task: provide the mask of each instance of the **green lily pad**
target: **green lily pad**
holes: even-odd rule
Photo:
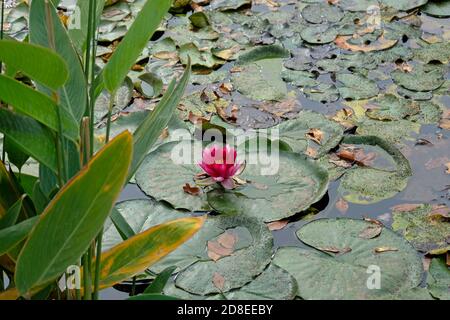
[[[214,10],[222,11],[235,10],[245,5],[249,5],[251,4],[251,0],[213,0],[211,4],[211,9]]]
[[[347,10],[353,12],[367,12],[367,8],[371,6],[377,6],[379,5],[378,0],[342,0],[338,2],[338,4],[343,10]]]
[[[394,82],[399,85],[407,89],[414,91],[431,91],[436,89],[440,87],[445,81],[444,76],[444,70],[441,66],[437,65],[418,65],[414,67],[412,72],[405,72],[398,70],[391,73]]]
[[[428,289],[432,296],[438,299],[443,300],[450,300],[450,271],[443,256],[439,257],[433,258],[431,262],[427,280]]]
[[[302,16],[307,22],[315,24],[330,23],[335,23],[340,21],[343,17],[343,13],[338,7],[324,3],[319,3],[315,4],[310,4],[303,8],[302,12]]]
[[[217,99],[213,93],[209,91],[197,91],[187,96],[183,97],[180,103],[179,110],[180,118],[185,120],[189,119],[190,112],[196,116],[205,117],[212,113],[216,113],[216,106],[222,107],[226,107],[229,103],[223,99]]]
[[[377,85],[374,81],[370,80],[365,77],[361,75],[355,74],[337,74],[336,80],[343,84],[338,89],[340,94],[343,99],[350,99],[357,100],[370,98],[375,96],[379,93],[379,89]]]
[[[147,199],[140,199],[124,201],[116,204],[116,208],[121,214],[136,234],[140,233],[154,226],[173,220],[185,217],[188,215],[187,214],[173,209],[161,203]],[[105,225],[103,237],[102,247],[104,251],[109,249],[122,242],[123,240],[113,223],[108,219]]]
[[[449,17],[450,15],[450,2],[445,0],[430,0],[426,5],[421,8],[421,11],[424,12],[429,15],[439,17]]]
[[[300,34],[303,40],[309,43],[314,44],[326,44],[331,42],[335,40],[338,34],[338,33],[335,27],[331,27],[325,24],[320,25],[316,25],[303,28]]]
[[[342,218],[334,219],[319,219],[307,224],[297,231],[298,239],[314,249],[303,249],[296,247],[285,247],[278,250],[274,258],[274,263],[291,273],[297,280],[299,291],[298,295],[304,299],[376,299],[391,298],[416,287],[420,284],[423,270],[421,260],[414,249],[407,241],[390,230],[383,227],[379,236],[368,239],[361,236],[367,229],[374,228],[374,223],[361,220]],[[371,281],[377,271],[380,272],[380,285],[378,290],[375,281]]]
[[[281,74],[284,81],[298,87],[313,87],[317,85],[318,85],[318,83],[312,73],[307,71],[300,71],[296,70],[284,69]]]
[[[427,0],[380,0],[380,2],[386,5],[394,8],[398,10],[407,11],[421,6],[427,3],[429,1]]]
[[[399,143],[404,140],[414,140],[416,135],[419,133],[421,127],[419,123],[412,122],[408,120],[388,121],[381,121],[368,119],[360,122],[356,131],[357,134],[362,135],[378,136],[383,139],[389,142],[394,143]]]
[[[419,103],[420,111],[419,113],[410,117],[409,116],[409,120],[419,122],[417,123],[426,124],[433,124],[438,122],[441,118],[443,112],[441,107],[435,103],[433,102],[427,101],[423,101]]]
[[[131,100],[134,86],[130,78],[127,77],[122,84],[118,89],[115,95],[114,106],[112,112],[115,113],[127,107]],[[108,114],[109,105],[110,101],[110,95],[105,89],[95,102],[94,116],[95,122],[99,121]]]
[[[200,50],[195,44],[191,43],[187,43],[180,46],[179,51],[180,60],[185,66],[188,62],[188,57],[192,58],[191,59],[192,66],[198,66],[208,68],[214,68],[219,66],[225,63],[225,61],[217,58],[209,51]]]
[[[208,202],[212,208],[221,213],[254,216],[266,222],[274,221],[289,217],[308,208],[312,204],[320,200],[326,192],[328,184],[328,176],[326,171],[316,163],[298,154],[283,151],[279,151],[277,174],[261,175],[261,165],[247,164],[246,168],[239,178],[249,181],[244,185],[229,191],[217,188],[207,194]],[[248,159],[257,159],[259,153],[248,153]]]
[[[308,147],[316,150],[316,158],[320,157],[338,145],[342,138],[344,130],[342,126],[336,122],[327,118],[322,114],[311,111],[301,111],[296,118],[281,123],[273,128],[279,130],[279,136],[280,140],[288,144],[292,151],[299,153],[305,153]],[[318,142],[311,139],[308,133],[312,134],[311,130],[319,130],[319,134],[321,134],[320,145]]]
[[[323,103],[329,103],[337,101],[340,97],[338,89],[333,85],[331,84],[321,83],[317,86],[312,88],[305,88],[303,91],[307,98],[312,100],[315,101]]]
[[[425,63],[429,63],[432,61],[438,61],[444,64],[449,63],[450,59],[450,42],[445,42],[441,43],[428,44],[422,48],[414,49],[414,58],[419,60]],[[450,4],[450,2],[446,3]]]
[[[375,203],[392,197],[406,187],[408,178],[412,175],[411,169],[408,161],[400,152],[400,151],[387,142],[375,136],[350,136],[343,139],[343,143],[352,144],[375,145],[385,150],[392,158],[396,164],[395,170],[384,170],[380,168],[364,167],[355,167],[347,171],[342,177],[338,190],[345,200],[353,203],[364,204]]]
[[[266,270],[249,283],[238,289],[235,289],[218,295],[202,296],[189,293],[179,288],[177,288],[173,282],[168,284],[163,292],[167,295],[178,297],[182,299],[191,300],[210,299],[214,300],[218,299],[235,300],[292,300],[296,296],[297,290],[297,285],[296,281],[288,272],[281,268],[272,264],[270,264]]]
[[[249,98],[255,100],[267,100],[282,101],[287,95],[287,90],[286,85],[282,80],[281,76],[282,66],[282,59],[264,59],[243,66],[241,72],[233,73],[232,76],[232,81],[237,91]]]
[[[397,93],[401,96],[407,99],[410,99],[418,101],[424,101],[432,99],[433,95],[434,94],[430,91],[421,92],[409,90],[398,85],[397,89]]]
[[[162,145],[148,155],[143,162],[136,174],[136,181],[140,188],[148,195],[159,201],[163,200],[169,203],[176,209],[183,209],[191,211],[202,210],[209,210],[210,208],[206,201],[206,195],[201,189],[199,195],[194,195],[184,192],[183,187],[188,182],[191,187],[195,185],[194,176],[202,171],[188,154],[187,163],[179,163],[173,162],[179,160],[176,153],[172,159],[172,152],[177,152],[177,150],[185,150],[191,154],[192,148],[191,140],[178,145],[178,142],[170,142]]]
[[[399,98],[391,94],[387,94],[369,102],[371,107],[366,111],[366,115],[370,118],[377,120],[399,120],[418,114],[420,110],[418,103],[404,99]]]
[[[184,254],[196,258],[196,262],[180,272],[175,280],[176,286],[193,294],[204,295],[229,291],[243,286],[253,280],[255,276],[260,275],[270,262],[273,242],[272,235],[265,225],[255,219],[243,216],[218,216],[209,218],[201,230],[193,238],[179,249],[189,245],[190,251],[184,250]],[[229,254],[216,259],[211,258],[212,243],[221,243],[218,237],[228,232],[228,237],[233,237],[232,243],[222,244],[226,247],[231,246]],[[177,257],[178,249],[167,257],[172,264]]]
[[[244,64],[261,60],[267,59],[286,58],[290,57],[289,51],[282,47],[278,45],[268,45],[264,46],[261,46],[253,48],[240,54],[237,62],[240,64]]]
[[[450,250],[450,222],[445,219],[445,218],[433,215],[433,206],[424,203],[409,211],[393,211],[393,222],[392,226],[393,230],[400,232],[407,240],[411,242],[414,247],[423,252],[446,250]]]

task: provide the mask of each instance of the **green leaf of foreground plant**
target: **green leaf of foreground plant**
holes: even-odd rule
[[[133,296],[127,299],[128,300],[180,300],[180,299],[175,297],[159,294],[140,294],[142,295]]]
[[[22,71],[26,75],[51,89],[55,90],[62,86],[67,80],[69,71],[66,63],[61,57],[52,51],[46,48],[32,44],[9,40],[0,40],[0,61],[2,61],[6,64],[7,68],[11,68]]]
[[[0,75],[0,97],[2,101],[14,107],[15,110],[31,117],[42,124],[58,132],[59,121],[57,111],[58,105],[50,98],[48,96],[33,89],[20,82],[6,76]],[[77,141],[79,134],[77,122],[69,116],[66,112],[62,112],[62,126],[64,135],[68,138],[74,141]]]
[[[172,80],[166,92],[161,100],[155,108],[152,113],[150,113],[136,130],[133,135],[134,141],[133,157],[129,175],[129,179],[132,177],[144,159],[147,154],[171,119],[173,113],[183,95],[189,80],[191,72],[191,64],[189,60],[184,73],[177,85],[175,87],[175,80]]]
[[[46,166],[54,172],[57,172],[57,163],[55,143],[55,138],[51,131],[40,124],[38,122],[27,116],[23,116],[6,109],[0,108],[0,132],[16,143],[25,152],[42,164]]]
[[[159,294],[163,293],[164,288],[170,278],[172,274],[176,269],[177,268],[176,266],[172,266],[163,270],[152,282],[149,286],[145,289],[144,294]]]
[[[167,222],[153,227],[141,233],[134,236],[103,253],[101,257],[100,288],[106,288],[129,278],[144,271],[153,264],[173,251],[194,235],[202,226],[205,220],[205,217],[188,217]]]
[[[53,199],[41,215],[37,224],[33,229],[18,258],[15,279],[16,286],[22,295],[26,295],[34,288],[47,284],[63,273],[67,266],[74,264],[87,249],[92,241],[101,229],[114,204],[125,182],[131,160],[132,148],[132,138],[130,133],[124,132],[116,137],[94,156],[88,164],[71,180],[67,183]]]
[[[159,26],[161,21],[171,6],[171,1],[167,0],[148,0],[142,8],[126,35],[119,45],[104,69],[103,77],[107,91],[114,92],[120,86],[131,68],[153,34]]]
[[[30,42],[55,50],[66,62],[69,70],[69,75],[67,81],[59,91],[60,102],[71,115],[79,122],[85,112],[87,97],[86,83],[80,60],[72,44],[66,31],[59,18],[53,5],[46,1],[35,1],[31,3],[30,14]],[[49,30],[48,26],[53,26],[52,30]],[[80,1],[84,3],[90,1]],[[50,35],[53,35],[53,40]]]
[[[0,256],[8,252],[12,249],[24,239],[26,238],[30,231],[36,223],[38,218],[37,216],[26,220],[13,226],[7,228],[0,231]]]
[[[14,205],[9,208],[5,215],[1,218],[0,219],[0,230],[11,226],[15,224],[19,216],[22,207],[23,197],[21,197]]]

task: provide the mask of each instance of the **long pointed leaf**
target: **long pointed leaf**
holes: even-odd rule
[[[70,113],[73,119],[78,123],[81,119],[85,111],[86,107],[87,96],[86,83],[80,59],[75,50],[71,42],[68,34],[57,15],[55,7],[51,3],[44,1],[32,1],[30,11],[30,42],[52,49],[52,40],[49,39],[49,33],[54,35],[54,49],[67,63],[69,70],[69,77],[59,91],[60,102],[68,113]],[[54,30],[48,30],[47,25],[52,25]],[[52,19],[51,23],[46,23],[47,19]],[[78,1],[84,3],[90,1]],[[48,12],[45,6],[49,6]]]
[[[52,51],[46,48],[32,44],[9,40],[0,40],[0,61],[2,61],[9,67],[21,71],[26,75],[44,85],[54,90],[56,90],[64,84],[68,77],[68,69],[67,65],[63,59]]]
[[[57,172],[57,164],[55,143],[54,136],[51,131],[40,124],[38,122],[27,116],[20,115],[4,108],[0,108],[0,132],[16,143],[26,153],[55,172]]]
[[[13,225],[16,223],[20,213],[22,207],[23,197],[22,197],[12,206],[11,206],[4,216],[0,219],[0,230],[4,229]]]
[[[183,95],[190,78],[191,70],[190,58],[185,71],[176,87],[173,79],[165,94],[152,113],[148,115],[134,133],[134,150],[132,163],[129,174],[129,179],[133,176],[136,171],[153,145],[157,140],[161,133],[168,124],[174,111]]]
[[[101,259],[100,288],[105,288],[109,287],[142,272],[159,260],[171,252],[195,234],[200,229],[204,222],[205,217],[190,217],[179,219],[158,225],[132,237],[107,251],[102,254]]]
[[[165,269],[160,273],[158,275],[146,289],[145,288],[144,294],[162,294],[163,290],[166,285],[172,274],[176,269],[178,267],[174,266],[172,266]]]
[[[18,244],[25,239],[37,221],[38,217],[37,216],[26,220],[8,228],[0,230],[0,256],[7,253],[12,249]]]
[[[145,47],[153,34],[155,32],[171,5],[172,0],[148,0],[142,8],[136,18],[126,35],[111,57],[108,63],[103,70],[103,78],[106,88],[111,92],[115,92],[123,82],[127,74],[136,61],[139,55]]]
[[[1,75],[0,76],[0,99],[6,103],[14,107],[16,111],[22,113],[31,117],[42,124],[58,132],[58,121],[57,109],[59,106],[50,98],[46,95],[37,91],[14,79]],[[65,136],[74,141],[78,141],[79,131],[77,123],[70,117],[66,113],[62,113],[63,117],[62,122],[63,131]]]
[[[111,213],[110,218],[116,228],[123,240],[126,240],[131,237],[135,235],[134,231],[125,219],[121,214],[116,208],[113,208]]]
[[[39,221],[33,229],[18,258],[15,277],[15,284],[22,295],[28,295],[32,289],[49,283],[54,280],[64,272],[68,266],[76,263],[87,249],[102,227],[123,187],[131,160],[132,148],[132,137],[130,133],[125,131],[109,142],[102,150],[98,152],[82,170],[62,188],[39,217]]]

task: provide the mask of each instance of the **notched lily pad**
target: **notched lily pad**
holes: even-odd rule
[[[355,203],[366,204],[375,203],[392,197],[406,187],[408,178],[412,173],[408,160],[401,154],[399,150],[383,140],[377,137],[371,136],[350,136],[345,138],[342,142],[350,144],[358,144],[377,145],[386,151],[396,163],[396,167],[393,171],[376,168],[366,167],[355,167],[347,171],[341,179],[339,190],[345,200]]]
[[[425,65],[418,65],[414,66],[412,72],[406,72],[399,70],[392,72],[392,76],[393,80],[396,84],[400,85],[405,88],[414,91],[431,91],[439,88],[445,81],[444,76],[444,68],[439,65],[432,65],[429,64]]]
[[[387,94],[371,101],[370,101],[368,106],[366,106],[367,109],[366,114],[368,117],[377,120],[398,120],[402,119],[418,114],[420,110],[418,103],[399,98],[391,94]]]
[[[427,204],[422,204],[411,210],[405,211],[395,211],[395,207],[393,214],[393,222],[392,227],[394,230],[399,232],[419,250],[423,252],[438,252],[450,250],[450,222],[448,218],[432,214],[437,208]],[[443,206],[443,209],[450,213],[450,209]]]
[[[377,84],[373,81],[368,79],[361,75],[355,74],[338,74],[336,78],[341,84],[338,88],[340,94],[342,98],[347,99],[351,99],[355,100],[371,98],[377,95],[379,91]]]
[[[367,239],[359,237],[368,227],[372,227],[373,223],[365,221],[345,218],[320,219],[307,224],[296,232],[300,240],[312,248],[306,249],[295,247],[281,247],[274,256],[274,263],[286,270],[296,278],[299,288],[298,295],[304,299],[389,299],[409,291],[420,284],[423,270],[421,261],[416,252],[407,241],[387,228],[383,228],[379,236]],[[376,254],[374,249],[380,247],[394,247],[398,250]],[[374,275],[378,271],[380,278],[379,288],[375,290],[377,284]],[[337,248],[334,252],[327,250],[327,248]]]

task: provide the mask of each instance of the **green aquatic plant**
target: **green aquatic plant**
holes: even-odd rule
[[[0,39],[0,60],[5,68],[0,77],[0,130],[4,138],[3,150],[0,166],[0,299],[32,298],[97,299],[99,291],[143,272],[150,266],[175,249],[199,230],[205,219],[201,217],[184,217],[163,223],[137,234],[130,232],[128,225],[113,206],[123,188],[133,175],[166,126],[185,89],[190,76],[190,60],[180,81],[171,80],[163,97],[152,113],[145,116],[133,134],[125,130],[111,139],[111,118],[117,92],[134,63],[170,8],[171,0],[153,0],[145,3],[125,36],[101,72],[95,72],[95,63],[98,22],[105,2],[100,0],[81,1],[81,20],[88,23],[76,32],[68,31],[58,16],[56,6],[60,1],[32,1],[29,16],[29,38],[22,42],[10,39]],[[94,152],[94,105],[102,90],[107,90],[110,98],[104,144],[99,151]],[[101,253],[103,228],[109,216],[126,240]],[[69,285],[59,286],[57,282],[74,267],[80,271],[80,283],[72,289]],[[28,175],[19,171],[30,157],[37,162],[40,170],[36,175]],[[9,286],[3,283],[3,274],[7,274]],[[20,169],[17,173],[11,169],[11,163]]]

